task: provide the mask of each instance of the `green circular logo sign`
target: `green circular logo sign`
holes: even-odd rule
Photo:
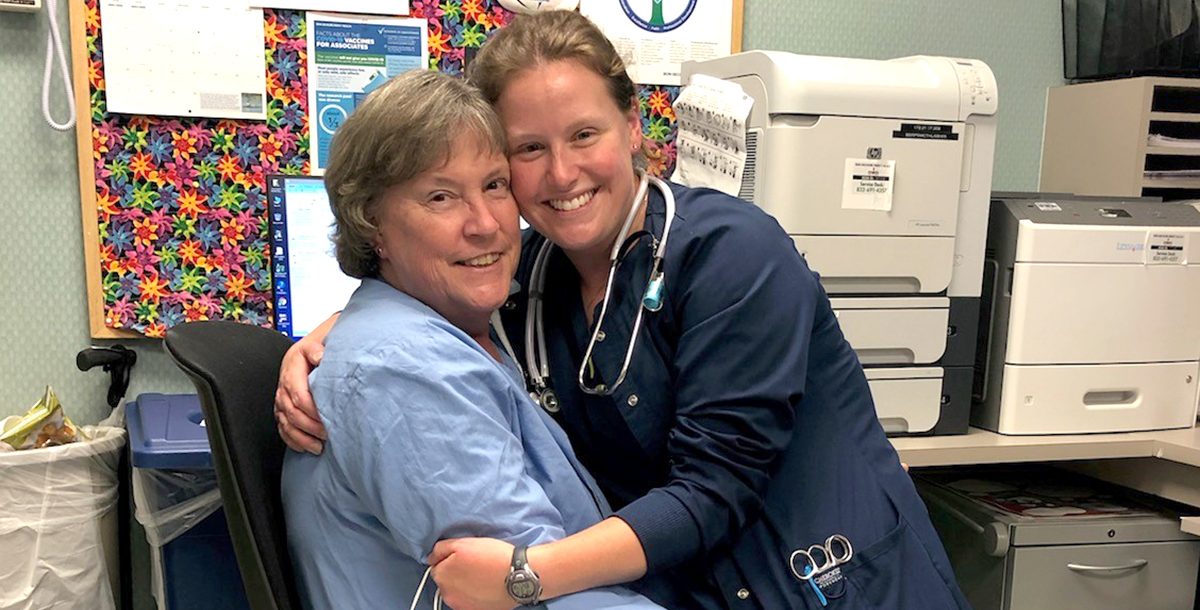
[[[686,0],[686,2],[667,0],[619,0],[621,8],[629,20],[639,27],[649,32],[660,33],[671,31],[683,25],[690,17],[696,8],[698,0]],[[664,8],[664,3],[673,10],[668,12]],[[634,9],[633,4],[638,4],[638,9]]]

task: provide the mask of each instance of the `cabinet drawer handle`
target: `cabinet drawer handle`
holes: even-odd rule
[[[1072,563],[1068,563],[1067,566],[1071,571],[1097,573],[1114,572],[1130,570],[1140,570],[1148,565],[1148,561],[1144,559],[1137,559],[1127,564],[1115,566],[1096,566]]]

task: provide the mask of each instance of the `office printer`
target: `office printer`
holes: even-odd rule
[[[684,82],[699,73],[737,83],[754,100],[747,126],[747,159],[739,196],[764,208],[789,232],[828,292],[844,332],[864,365],[881,421],[889,434],[965,434],[969,419],[971,381],[996,126],[997,86],[991,70],[981,61],[921,56],[884,61],[795,55],[781,52],[752,51],[707,61],[682,64]],[[880,168],[891,185],[887,202],[866,210],[850,191],[861,184],[863,168]]]
[[[1200,235],[1200,212],[1194,206],[1166,203],[1122,202],[1058,198],[1045,200],[997,199],[992,204],[985,271],[983,339],[980,343],[976,406],[971,423],[1005,434],[1092,433],[1191,427],[1196,417],[1200,363]]]

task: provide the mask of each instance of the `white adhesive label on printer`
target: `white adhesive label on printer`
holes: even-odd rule
[[[1145,265],[1186,265],[1188,260],[1188,233],[1149,232],[1144,249],[1145,259]]]
[[[851,209],[891,211],[894,189],[896,160],[846,159],[842,205],[842,209]]]
[[[1059,212],[1063,210],[1057,203],[1053,202],[1034,202],[1034,206],[1036,206],[1038,210],[1045,212]]]

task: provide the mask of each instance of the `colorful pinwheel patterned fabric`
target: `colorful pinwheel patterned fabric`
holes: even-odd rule
[[[264,189],[266,173],[307,174],[309,163],[308,150],[305,23],[303,12],[264,10],[264,22],[268,101],[266,122],[121,115],[106,113],[101,22],[97,0],[86,0],[86,39],[88,48],[93,151],[105,324],[158,337],[175,324],[191,320],[228,319],[266,326],[271,325],[270,262]]]
[[[639,85],[638,90],[642,126],[648,163],[647,169],[653,175],[668,179],[673,172],[676,156],[677,119],[673,109],[673,103],[682,88],[675,86]]]
[[[425,18],[428,23],[428,45],[430,53],[430,67],[452,75],[462,75],[464,58],[468,48],[478,49],[491,34],[511,21],[515,15],[492,0],[411,0],[410,17]]]
[[[268,101],[266,121],[195,119],[109,114],[106,109],[101,22],[98,0],[85,0],[93,153],[105,322],[108,326],[160,337],[173,325],[192,320],[229,319],[268,327],[272,324],[271,269],[265,198],[265,177],[267,173],[306,174],[309,170],[305,13],[298,11],[264,9],[265,55]],[[429,22],[430,68],[461,76],[466,49],[480,47],[490,35],[511,21],[513,15],[493,0],[411,0],[411,15]],[[675,159],[675,116],[671,106],[679,87],[641,86],[639,100],[650,165],[654,174],[669,176]]]

